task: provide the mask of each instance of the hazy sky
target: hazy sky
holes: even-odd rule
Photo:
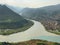
[[[15,5],[13,6],[25,7],[29,7],[33,8],[46,6],[51,5],[60,4],[60,0],[0,0],[0,3],[4,4]]]

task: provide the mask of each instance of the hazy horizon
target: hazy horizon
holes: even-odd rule
[[[0,4],[6,4],[19,7],[26,7],[35,8],[47,6],[52,5],[60,4],[60,1],[58,0],[0,0]]]

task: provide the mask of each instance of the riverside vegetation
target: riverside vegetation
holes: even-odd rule
[[[22,32],[30,28],[34,23],[32,21],[28,21],[28,23],[18,28],[12,29],[0,29],[0,35],[8,35],[20,32]],[[11,25],[11,27],[12,27],[12,26]]]
[[[16,43],[12,43],[4,42],[0,42],[0,45],[60,45],[60,43],[58,43],[47,41],[45,39],[45,41],[37,39],[32,39],[34,40],[27,41]]]

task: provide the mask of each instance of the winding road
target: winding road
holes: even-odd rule
[[[43,25],[40,22],[32,20],[34,22],[34,25],[30,28],[23,32],[15,33],[15,34],[12,34],[7,36],[0,35],[0,42],[11,42],[11,43],[15,43],[15,42],[22,42],[22,41],[27,41],[31,39],[42,39],[42,40],[48,40],[48,41],[57,42],[60,43],[60,35],[57,35],[46,31]],[[51,36],[52,36],[52,37]],[[51,37],[51,38],[50,37]],[[54,38],[55,37],[55,38]],[[57,41],[56,41],[57,40]]]

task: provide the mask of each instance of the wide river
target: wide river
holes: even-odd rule
[[[31,39],[38,39],[45,40],[49,41],[56,42],[60,43],[60,35],[57,35],[46,31],[44,27],[40,22],[32,20],[34,23],[34,25],[30,28],[23,32],[21,32],[13,34],[6,36],[0,35],[0,42],[5,42],[16,43],[14,42],[18,43],[17,42],[27,41]]]

